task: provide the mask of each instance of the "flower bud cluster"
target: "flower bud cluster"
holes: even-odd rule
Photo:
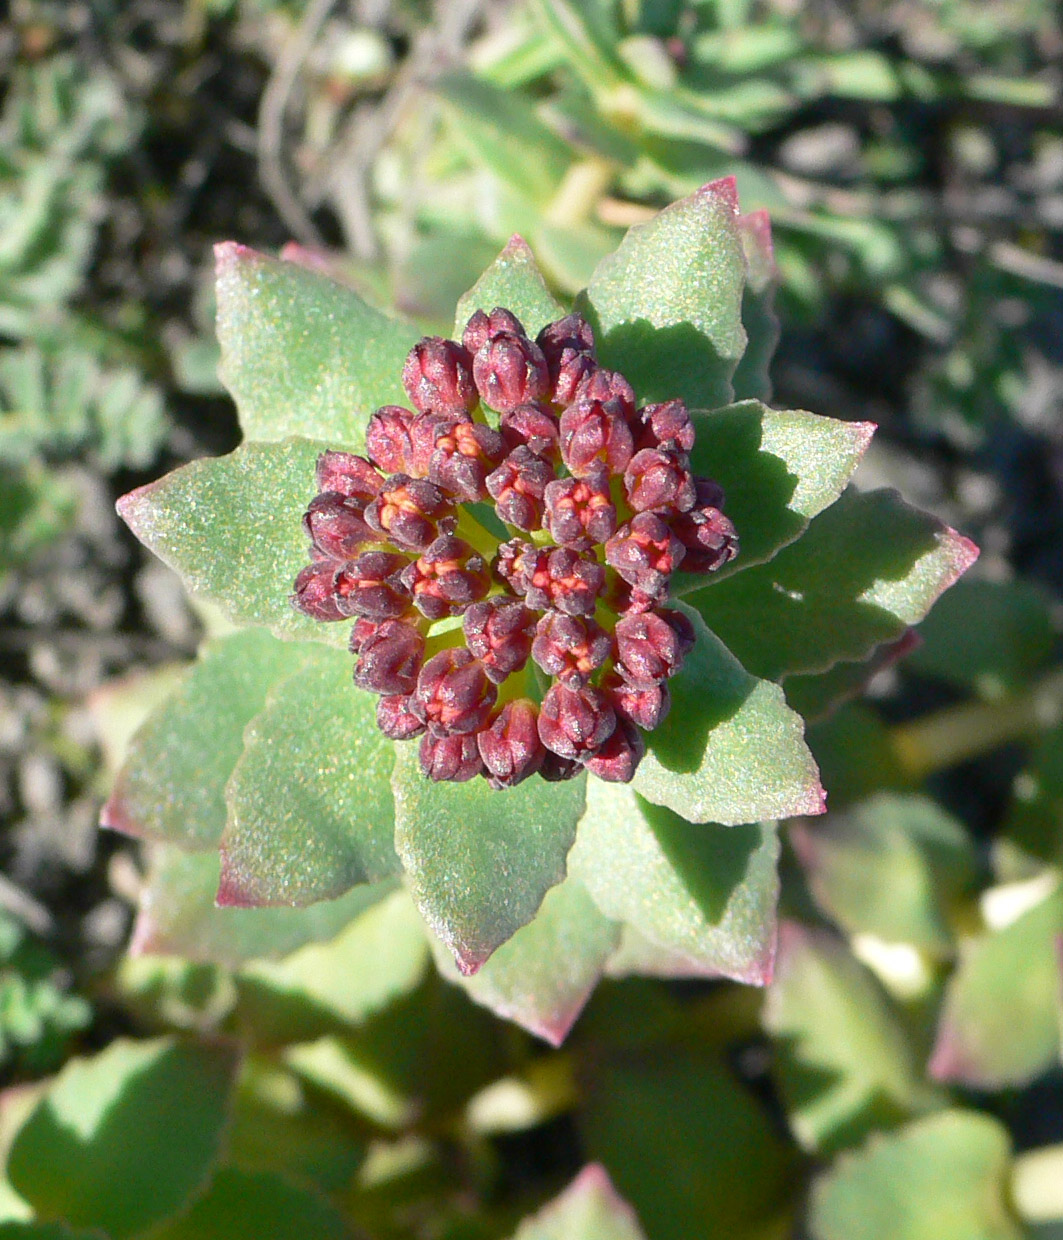
[[[378,694],[377,725],[393,740],[420,738],[421,769],[432,780],[461,781],[483,775],[496,789],[512,786],[537,773],[547,780],[569,779],[585,769],[608,781],[630,781],[644,752],[644,733],[656,727],[670,708],[668,683],[694,644],[694,630],[682,612],[667,606],[673,572],[710,573],[737,555],[737,537],[716,482],[693,475],[690,463],[696,428],[682,400],[640,406],[625,377],[597,364],[592,329],[578,313],[547,325],[533,341],[512,311],[474,313],[459,342],[426,336],[408,354],[401,378],[411,405],[378,408],[368,423],[365,456],[329,450],[317,462],[317,493],[303,518],[312,560],[296,577],[293,606],[319,621],[354,620],[350,640],[356,685]],[[499,538],[477,519],[470,505],[492,504],[508,535]]]

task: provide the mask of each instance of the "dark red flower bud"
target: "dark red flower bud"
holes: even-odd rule
[[[473,369],[476,385],[484,401],[490,408],[503,411],[538,400],[548,394],[550,384],[546,362],[538,346],[525,337],[509,333],[501,333],[488,340],[476,354],[473,360]]]
[[[547,749],[539,773],[542,778],[549,782],[562,782],[579,776],[583,771],[583,765],[580,761],[564,758]]]
[[[615,533],[617,526],[617,515],[610,491],[608,471],[600,464],[584,478],[569,477],[555,480],[548,484],[544,493],[545,511],[545,526],[557,543],[585,550],[596,543],[604,543]]]
[[[617,621],[615,633],[619,673],[631,684],[636,686],[653,685],[679,671],[684,653],[684,643],[664,614],[652,611],[626,616]]]
[[[628,682],[615,670],[603,678],[601,687],[607,694],[618,715],[648,731],[652,731],[666,717],[671,705],[670,693],[666,682],[655,682],[651,684],[635,685]]]
[[[477,396],[472,375],[472,359],[468,351],[457,342],[439,337],[425,337],[412,348],[405,362],[402,375],[403,385],[413,405],[422,413],[444,413],[458,410],[469,412],[476,406]]]
[[[579,384],[596,368],[593,332],[584,318],[576,312],[546,326],[538,334],[537,341],[546,358],[551,382],[552,397],[555,403],[566,406],[572,402]]]
[[[533,530],[541,527],[544,510],[543,498],[547,484],[555,479],[554,467],[544,458],[536,455],[525,445],[514,449],[486,479],[486,488],[495,501],[496,511],[502,520],[521,529]]]
[[[496,576],[508,586],[515,594],[523,596],[525,592],[525,573],[529,564],[533,562],[539,551],[532,543],[522,539],[516,538],[500,544],[492,566]]]
[[[696,645],[697,635],[693,625],[687,616],[681,611],[671,608],[659,608],[656,613],[668,623],[675,633],[679,644],[680,659],[682,660]]]
[[[636,416],[636,449],[660,447],[667,444],[685,452],[691,452],[695,441],[695,429],[684,401],[676,399],[667,402],[650,404],[638,410]]]
[[[563,547],[551,550],[547,548],[536,549],[536,555],[525,557],[522,565],[524,593],[528,606],[540,612],[552,607],[571,615],[593,615],[597,599],[605,584],[605,568],[593,556]]]
[[[508,450],[524,446],[536,455],[556,463],[560,456],[558,417],[540,404],[524,404],[503,412],[500,421],[500,429]]]
[[[464,613],[463,628],[467,648],[483,663],[487,676],[495,683],[502,683],[509,675],[525,666],[530,655],[536,620],[535,615],[518,600],[498,596],[473,603]]]
[[[411,599],[400,579],[400,573],[409,561],[406,556],[384,551],[376,550],[364,552],[355,559],[340,567],[335,576],[335,590],[340,608],[349,616],[361,616],[378,621],[400,618],[411,610]]]
[[[558,611],[549,611],[539,620],[531,653],[534,660],[542,670],[570,687],[582,687],[595,670],[605,663],[612,653],[612,637],[592,619],[568,615]]]
[[[355,501],[348,500],[333,491],[316,496],[311,502],[303,519],[304,528],[316,549],[329,559],[344,561],[352,558],[365,543],[378,541],[379,537],[364,521],[362,511]]]
[[[477,310],[469,320],[463,332],[463,345],[472,357],[491,339],[498,335],[505,333],[520,337],[528,335],[520,321],[511,311],[497,307],[489,315],[482,310]]]
[[[484,770],[475,734],[436,736],[429,733],[422,738],[419,754],[421,769],[426,776],[436,782],[465,782],[480,774]]]
[[[592,756],[588,758],[585,764],[587,770],[598,778],[608,782],[628,783],[632,780],[645,751],[645,742],[639,728],[622,717],[617,720],[617,725],[612,734]]]
[[[369,420],[366,431],[367,456],[385,474],[405,473],[414,475],[418,472],[411,468],[412,454],[411,426],[420,415],[402,406],[388,405],[376,409]]]
[[[349,613],[342,608],[335,591],[335,582],[337,571],[335,563],[326,560],[316,562],[305,567],[299,573],[294,584],[294,592],[290,597],[290,602],[295,609],[318,621],[336,621],[349,618]]]
[[[356,618],[351,630],[348,643],[348,649],[353,654],[359,654],[366,641],[376,633],[382,624],[391,622],[373,620],[363,617]]]
[[[589,475],[599,464],[604,464],[611,473],[622,474],[631,458],[634,450],[632,433],[619,402],[611,401],[602,402],[580,398],[563,412],[559,422],[562,460],[575,476]]]
[[[485,725],[497,696],[497,690],[487,677],[483,665],[465,647],[451,647],[440,652],[426,662],[418,677],[417,688],[410,705],[414,714],[426,724],[433,735],[476,733]]]
[[[449,532],[442,523],[449,518],[453,529],[453,515],[445,495],[436,485],[423,479],[415,479],[403,474],[395,474],[388,478],[381,493],[365,510],[365,518],[368,525],[401,547],[423,552],[442,532]]]
[[[410,710],[410,697],[406,695],[383,696],[378,700],[376,712],[377,725],[388,739],[399,741],[408,740],[420,735],[425,731],[425,726]]]
[[[605,546],[606,561],[630,585],[656,601],[662,601],[667,597],[670,577],[683,558],[684,548],[669,526],[655,513],[638,513],[609,539]]]
[[[667,589],[660,598],[629,584],[616,574],[607,583],[607,587],[602,599],[617,615],[637,614],[651,609],[659,605],[667,595]]]
[[[384,484],[384,478],[369,460],[360,456],[344,452],[328,450],[321,454],[317,460],[316,475],[319,492],[335,492],[364,506],[378,495]]]
[[[501,433],[483,424],[471,422],[456,422],[440,427],[430,460],[428,475],[431,481],[453,496],[468,502],[476,502],[485,498],[487,474],[501,462],[506,450]]]
[[[415,562],[408,565],[401,575],[402,582],[411,593],[416,607],[431,620],[437,620],[449,615],[460,614],[470,603],[485,597],[491,585],[491,575],[485,561],[469,544],[453,535],[444,535],[434,541]]]
[[[602,404],[610,403],[612,407],[616,407],[626,422],[631,423],[635,420],[636,406],[635,392],[625,378],[618,372],[598,367],[583,378],[574,395],[574,401],[587,401]]]
[[[694,481],[685,454],[669,448],[647,448],[639,451],[632,457],[624,472],[624,484],[629,503],[636,512],[649,511],[685,511],[693,506],[696,496]]]
[[[697,495],[694,507],[689,511],[671,520],[673,530],[687,551],[683,566],[685,571],[700,573],[712,572],[738,555],[738,536],[732,523],[720,510],[724,498],[722,489],[713,480],[697,478],[695,482]]]
[[[376,693],[390,695],[409,695],[415,690],[425,651],[425,637],[413,625],[397,620],[389,620],[381,624],[375,633],[362,643],[359,659],[354,671],[354,680],[357,687]]]
[[[606,696],[600,691],[590,686],[574,689],[556,683],[549,689],[542,702],[538,724],[540,737],[546,747],[563,758],[584,760],[598,749],[612,733],[616,725],[616,715]]]
[[[512,787],[537,771],[542,765],[546,752],[538,733],[538,708],[529,699],[518,699],[506,703],[486,728],[477,734],[479,750],[493,787]]]

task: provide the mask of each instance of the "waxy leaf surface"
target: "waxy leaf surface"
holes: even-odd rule
[[[217,328],[221,349],[221,378],[236,401],[243,435],[249,440],[280,440],[293,435],[321,438],[333,446],[361,452],[368,418],[378,406],[406,402],[400,376],[405,355],[421,335],[414,327],[373,310],[351,289],[301,265],[272,258],[231,242],[217,246]]]
[[[815,1240],[1020,1240],[1024,1234],[1006,1202],[1011,1148],[1006,1129],[988,1115],[953,1110],[912,1123],[898,1132],[874,1136],[861,1151],[840,1159],[816,1184],[811,1197],[809,1234]]]
[[[578,878],[571,874],[562,883],[548,891],[536,916],[499,948],[476,974],[463,978],[441,944],[435,952],[441,973],[460,983],[474,1001],[556,1046],[561,1044],[598,981],[607,960],[619,942],[621,928],[604,915]],[[588,792],[598,781],[588,780]]]
[[[515,235],[467,293],[458,301],[453,338],[460,342],[465,325],[476,309],[489,313],[496,307],[508,308],[518,317],[532,340],[546,324],[564,316],[565,311],[549,291],[530,248],[522,238]]]
[[[208,642],[175,691],[153,712],[132,739],[109,800],[101,813],[104,825],[138,837],[169,842],[193,849],[217,848],[226,820],[225,785],[243,749],[243,729],[264,705],[269,688],[300,670],[317,646],[279,641],[264,630],[254,629]]]
[[[126,495],[117,503],[120,514],[142,543],[180,574],[191,593],[218,603],[229,618],[239,625],[261,625],[281,634],[345,646],[350,626],[345,623],[322,624],[294,611],[289,601],[296,575],[309,560],[308,544],[300,517],[316,493],[315,466],[318,455],[329,445],[291,438],[281,443],[246,443],[225,457],[200,459]]]
[[[646,1240],[633,1210],[616,1193],[604,1168],[593,1164],[584,1169],[572,1184],[559,1196],[521,1224],[512,1240]]]
[[[863,659],[879,644],[897,639],[909,626],[921,620],[938,596],[968,568],[978,553],[973,544],[929,515],[908,506],[891,490],[860,492],[851,489],[813,521],[805,535],[766,563],[707,586],[686,598],[750,671],[774,680],[791,673],[824,671],[838,661]]]
[[[599,264],[578,307],[584,310],[595,331],[600,362],[623,373],[643,402],[681,398],[692,408],[714,408],[732,399],[731,377],[747,343],[742,323],[742,299],[747,269],[736,222],[736,192],[733,180],[714,182],[670,206],[648,222],[630,229],[616,251]]]
[[[770,980],[774,952],[778,841],[772,825],[755,825],[725,828],[713,824],[693,825],[666,808],[645,802],[627,786],[592,780],[588,784],[587,807],[569,863],[570,872],[581,879],[606,917],[633,927],[640,936],[659,947],[674,976],[682,959],[690,976],[725,976],[760,985]]]
[[[824,802],[816,765],[804,742],[802,720],[786,706],[781,688],[748,674],[693,610],[684,607],[697,632],[697,643],[670,684],[673,705],[666,719],[647,738],[647,751],[631,787],[650,802],[667,806],[691,822],[731,825],[823,812]]]
[[[220,1151],[236,1064],[236,1053],[229,1047],[182,1043],[171,1039],[137,1042],[119,1039],[93,1059],[72,1059],[47,1089],[14,1141],[7,1166],[12,1183],[43,1221],[62,1221],[77,1227],[99,1227],[117,1240],[133,1236],[181,1209],[205,1181]]]
[[[866,450],[874,430],[873,424],[845,422],[801,411],[777,411],[751,400],[712,411],[695,413],[696,438],[691,460],[695,474],[714,478],[725,490],[724,511],[734,524],[741,544],[738,557],[712,575],[712,583],[770,559],[778,550],[800,537],[812,519],[840,497]],[[676,578],[680,593],[705,585],[707,578],[690,574]]]
[[[222,883],[219,902],[237,905],[304,905],[339,896],[356,884],[374,881],[401,872],[394,846],[394,812],[390,780],[395,748],[376,726],[376,698],[351,684],[351,655],[315,645],[301,671],[278,685],[244,734],[244,747],[227,787],[228,821],[222,841]]]
[[[585,776],[555,785],[533,777],[514,788],[496,792],[479,778],[463,783],[433,783],[422,775],[416,743],[399,743],[394,774],[396,845],[413,896],[431,930],[454,954],[461,971],[474,973],[500,945],[534,917],[546,892],[565,877],[565,861],[585,804]]]

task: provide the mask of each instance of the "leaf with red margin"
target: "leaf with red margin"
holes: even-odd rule
[[[244,437],[254,440],[281,440],[294,435],[325,439],[333,446],[361,452],[368,418],[380,405],[405,402],[400,376],[405,356],[421,334],[412,325],[386,316],[368,306],[353,290],[302,264],[278,260],[230,241],[217,245],[217,329],[221,350],[220,377],[236,401]]]
[[[565,310],[550,292],[530,248],[521,236],[515,233],[500,254],[483,273],[473,286],[458,302],[454,330],[454,339],[461,340],[464,327],[473,313],[478,309],[490,313],[496,306],[508,309],[518,317],[532,340],[546,324],[564,316]]]
[[[449,954],[437,941],[433,943],[437,964],[444,976],[461,985],[473,1000],[500,1016],[513,1021],[557,1048],[563,1042],[601,976],[603,966],[617,945],[621,929],[603,915],[580,881],[571,874],[561,884],[549,890],[533,920],[515,932],[472,977],[462,977]]]
[[[895,640],[925,616],[932,604],[978,557],[975,545],[928,514],[906,505],[893,490],[861,492],[850,488],[838,501],[818,516],[799,540],[784,548],[770,561],[685,596],[750,672],[774,680],[791,674],[824,671],[840,661],[855,661],[867,657],[879,644]]]
[[[564,1192],[545,1206],[535,1215],[524,1220],[512,1240],[646,1240],[633,1209],[616,1193],[604,1168],[597,1164],[588,1165]]]
[[[646,802],[627,786],[591,780],[588,785],[587,806],[569,862],[570,873],[580,878],[605,916],[634,930],[645,949],[643,959],[654,973],[654,947],[667,976],[723,976],[761,986],[771,979],[775,951],[778,841],[774,824],[728,827],[690,824],[669,810]]]
[[[577,304],[593,326],[601,364],[622,371],[642,401],[683,398],[691,408],[713,408],[732,400],[731,378],[747,344],[742,322],[742,299],[747,269],[738,227],[737,189],[733,176],[706,185],[693,194],[674,203],[646,223],[630,229],[615,252],[602,260]]]

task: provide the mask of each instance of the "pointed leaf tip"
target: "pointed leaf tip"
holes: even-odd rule
[[[133,838],[144,838],[143,826],[131,814],[123,798],[115,791],[100,810],[99,823],[101,828],[114,831]]]
[[[737,217],[739,213],[738,190],[735,176],[731,175],[706,183],[697,190],[698,194],[717,198],[726,203]]]
[[[251,247],[231,240],[217,243],[213,247],[216,274],[220,275],[231,270],[241,261],[253,261],[266,257]]]
[[[221,869],[219,882],[215,898],[215,907],[220,908],[257,908],[259,904],[234,872],[226,852],[220,849]]]

